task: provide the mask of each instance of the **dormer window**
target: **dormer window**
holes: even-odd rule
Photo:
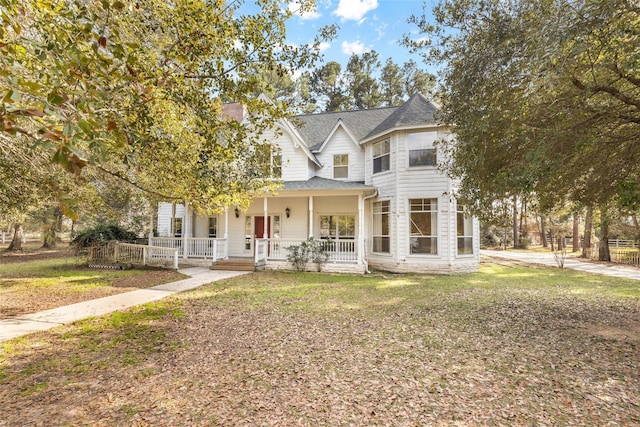
[[[372,145],[373,153],[373,172],[374,174],[390,170],[390,141],[391,140],[387,139],[382,141],[377,142]]]
[[[348,178],[348,170],[349,158],[348,154],[337,154],[333,156],[333,178],[337,179],[344,178]]]
[[[420,133],[409,133],[407,137],[408,150],[409,154],[409,167],[426,166],[436,166],[437,162],[437,151],[433,144],[434,142],[433,133],[422,132]]]

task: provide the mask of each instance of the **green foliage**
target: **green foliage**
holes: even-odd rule
[[[461,192],[480,213],[491,209],[493,201],[520,195],[535,194],[543,211],[564,204],[566,199],[586,205],[611,202],[623,190],[623,198],[636,192],[640,174],[640,146],[636,142],[640,134],[640,54],[639,11],[636,3],[623,0],[602,1],[598,0],[519,0],[508,2],[489,0],[454,1],[442,0],[433,10],[437,23],[433,26],[425,16],[414,16],[411,20],[426,37],[404,40],[414,49],[423,53],[427,60],[443,64],[441,96],[443,105],[442,118],[446,123],[455,123],[456,141],[442,143],[450,161],[445,167],[450,174],[461,179]]]
[[[117,0],[73,0],[62,2],[54,0],[7,0],[3,5],[0,26],[0,133],[17,152],[31,146],[42,158],[76,175],[84,176],[87,169],[96,169],[130,183],[150,194],[166,200],[189,200],[195,209],[210,211],[232,204],[246,204],[256,192],[277,187],[278,183],[249,170],[255,161],[252,147],[277,119],[287,114],[286,108],[254,97],[260,86],[254,72],[256,64],[279,75],[312,66],[319,55],[319,42],[333,33],[325,29],[311,45],[293,47],[286,42],[285,22],[292,16],[279,0],[262,0],[253,15],[242,14],[243,1],[181,1],[143,0],[127,5]],[[241,102],[249,113],[242,123],[229,119],[223,113],[224,102]],[[17,181],[10,176],[9,186]]]
[[[328,257],[325,247],[324,242],[317,240],[311,237],[298,245],[293,245],[286,248],[289,252],[287,256],[287,259],[297,271],[305,271],[306,267],[309,262],[314,262],[317,266],[319,271],[321,267],[321,264],[327,261]]]
[[[77,248],[85,248],[95,245],[104,244],[110,241],[130,242],[133,241],[134,243],[137,237],[135,233],[129,231],[115,224],[101,224],[94,227],[86,229],[77,234],[72,240],[71,245]]]

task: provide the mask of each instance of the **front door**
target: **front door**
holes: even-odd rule
[[[265,237],[265,216],[255,216],[254,233],[254,241],[261,238]],[[267,217],[267,222],[266,226],[267,230],[266,237],[270,237],[271,231],[271,224],[270,217]],[[255,243],[254,246],[255,249]]]

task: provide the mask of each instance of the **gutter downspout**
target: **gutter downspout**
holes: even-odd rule
[[[368,263],[366,259],[366,249],[363,244],[362,253],[362,261],[364,265],[366,274],[371,274],[368,267]],[[364,215],[364,207],[365,201],[372,198],[377,197],[378,193],[377,187],[372,194],[368,196],[362,198],[363,206],[363,217]],[[363,220],[362,228],[364,228],[364,222]]]
[[[456,212],[452,212],[453,206],[453,199],[451,179],[449,177],[448,182],[448,201],[449,209],[448,228],[449,240],[448,263],[449,267],[451,267],[453,262],[453,254],[455,243],[453,232],[453,224],[456,224],[455,219]]]

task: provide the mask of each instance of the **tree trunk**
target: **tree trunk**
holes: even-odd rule
[[[43,243],[42,248],[55,248],[56,246],[57,237],[56,230],[54,224],[45,224],[43,227]]]
[[[546,249],[549,245],[547,237],[546,223],[546,219],[543,217],[540,218],[541,236],[542,246]]]
[[[610,220],[608,216],[607,209],[606,205],[600,205],[600,211],[601,217],[599,241],[599,261],[605,261],[610,262],[611,260],[610,252],[608,243],[609,235],[609,224]]]
[[[519,245],[519,240],[518,219],[517,202],[517,198],[514,197],[513,204],[513,247],[518,249]]]
[[[23,228],[22,224],[15,224],[14,227],[14,233],[12,241],[7,249],[7,251],[21,251],[23,250],[22,246],[23,234]]]
[[[593,224],[593,209],[591,206],[587,206],[585,220],[585,227],[584,236],[582,257],[586,258],[590,257],[591,245],[591,239]]]
[[[557,236],[557,250],[560,251],[564,250],[565,248],[564,236],[562,232],[559,232]]]
[[[573,212],[573,236],[572,240],[573,244],[572,248],[572,252],[579,252],[580,250],[580,246],[579,225],[579,216],[577,212]]]

